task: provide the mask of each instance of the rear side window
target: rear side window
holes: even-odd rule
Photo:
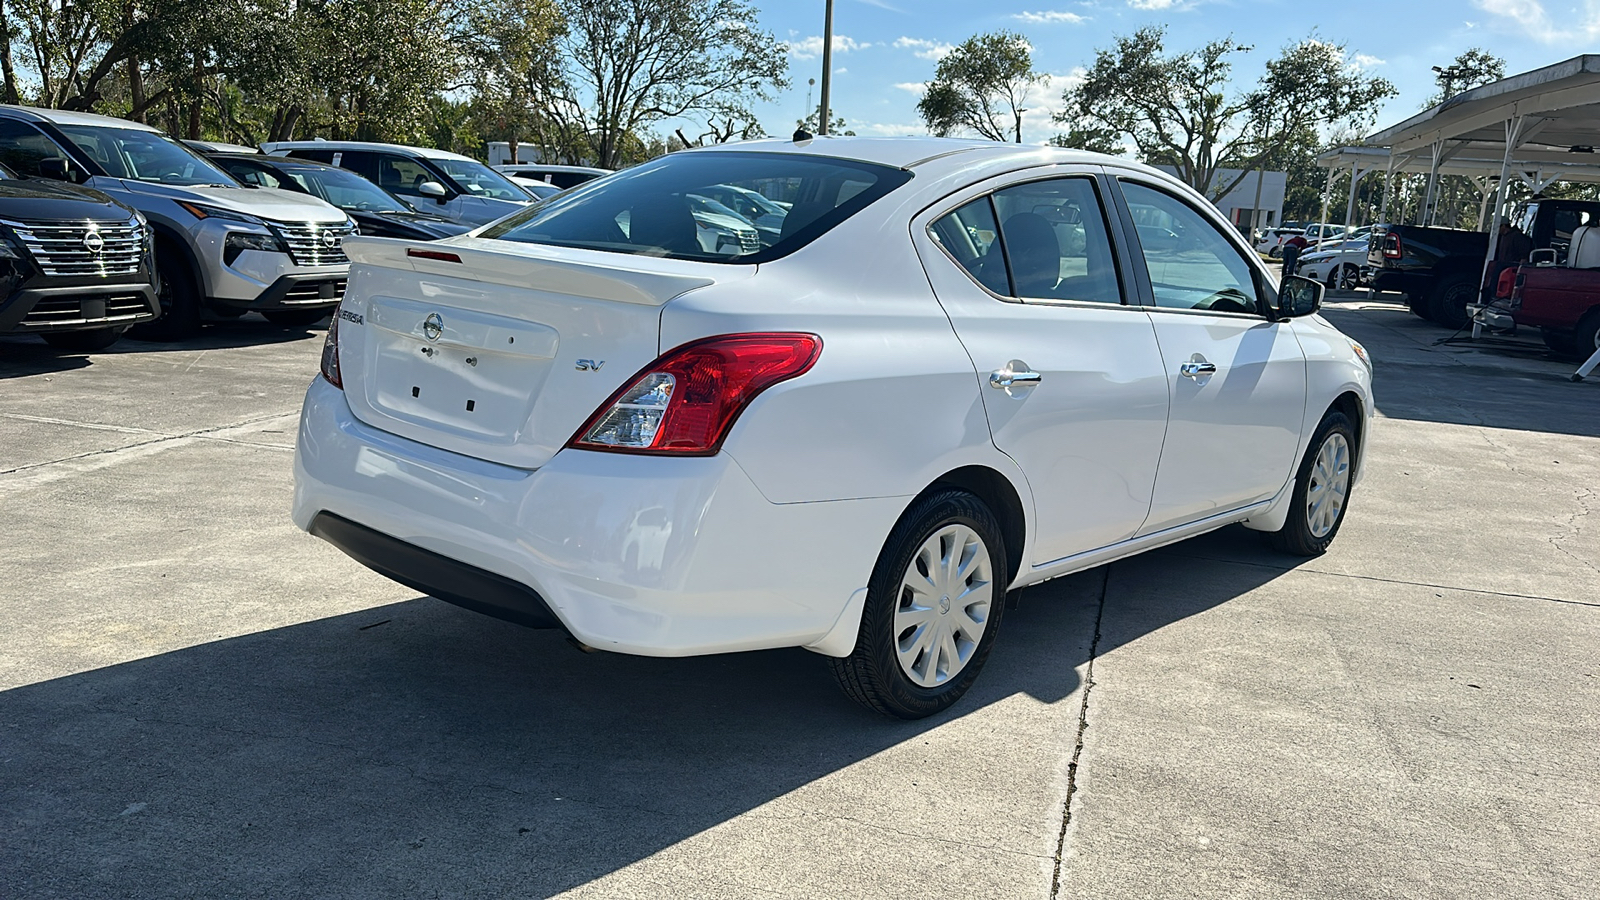
[[[1004,296],[1012,295],[1005,260],[999,240],[999,231],[990,199],[986,196],[973,201],[942,217],[933,224],[931,231],[934,238],[973,278],[993,293]]]
[[[585,185],[493,224],[479,236],[510,241],[594,249],[631,254],[722,262],[759,263],[777,259],[810,242],[910,179],[911,172],[882,165],[798,154],[741,152],[675,153]],[[781,213],[753,220],[711,197],[722,186],[753,190],[772,202]]]

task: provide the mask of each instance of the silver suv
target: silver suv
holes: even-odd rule
[[[537,198],[490,167],[470,157],[442,150],[373,142],[312,140],[261,144],[267,154],[313,160],[349,169],[412,203],[418,209],[456,222],[475,226],[493,221],[520,210]]]
[[[198,329],[202,311],[226,318],[254,310],[283,325],[308,325],[331,313],[344,293],[349,263],[340,244],[357,230],[353,221],[342,211],[314,197],[279,190],[245,187],[217,166],[154,128],[130,121],[86,113],[0,105],[0,162],[23,174],[60,178],[97,189],[146,215],[156,235],[156,267],[160,282],[161,319],[142,327],[148,337],[167,339],[187,337]]]

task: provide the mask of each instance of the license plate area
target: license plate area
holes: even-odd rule
[[[547,326],[459,308],[447,308],[396,298],[375,298],[371,308],[372,340],[368,348],[371,377],[366,380],[368,404],[388,415],[430,428],[449,431],[481,441],[513,444],[530,425],[530,415],[554,360],[559,335]]]

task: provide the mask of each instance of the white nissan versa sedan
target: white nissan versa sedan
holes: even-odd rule
[[[676,153],[588,183],[470,234],[430,243],[350,238],[351,280],[304,408],[296,461],[295,523],[394,580],[458,605],[529,625],[562,628],[583,646],[664,657],[800,645],[827,656],[844,691],[872,709],[911,719],[944,709],[968,689],[991,650],[1008,592],[1241,521],[1292,554],[1320,554],[1337,533],[1359,473],[1373,405],[1366,352],[1317,315],[1322,285],[1291,277],[1279,288],[1254,253],[1202,197],[1161,172],[1101,155],[985,142],[914,138],[822,138],[792,142],[770,140]],[[688,199],[721,184],[757,191],[785,208],[784,221],[756,244],[702,245]]]

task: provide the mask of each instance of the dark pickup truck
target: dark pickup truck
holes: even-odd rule
[[[1371,285],[1378,291],[1403,292],[1412,311],[1452,329],[1463,328],[1469,321],[1468,305],[1477,303],[1485,286],[1481,283],[1490,235],[1483,232],[1393,224],[1375,225],[1368,251]],[[1563,263],[1574,230],[1590,223],[1600,224],[1600,202],[1536,198],[1519,206],[1513,218],[1535,249],[1552,249]],[[1490,272],[1491,287],[1496,273]]]

